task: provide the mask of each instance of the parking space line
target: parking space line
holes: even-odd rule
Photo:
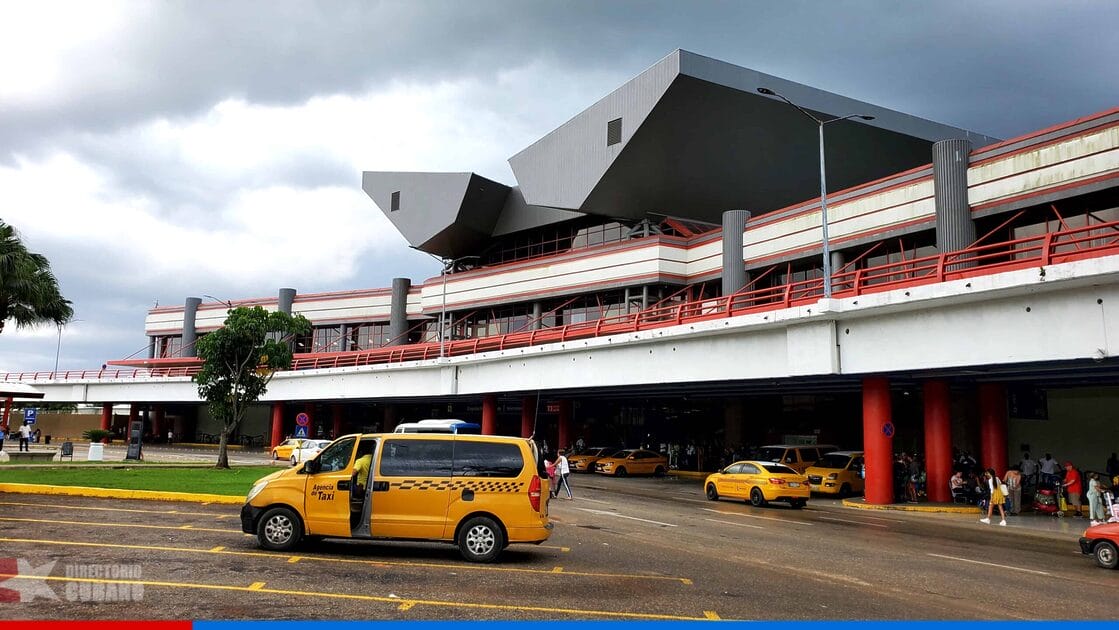
[[[759,526],[746,523],[738,523],[709,518],[705,518],[706,521],[737,526],[758,529],[766,529],[766,528]]]
[[[219,518],[228,518],[238,515],[224,514],[219,514],[211,512],[197,512],[174,510],[148,510],[138,509],[69,505],[28,502],[0,501],[0,505],[8,505],[15,506],[77,510],[90,511],[106,511],[132,513],[153,514],[168,514],[190,516],[209,516]]]
[[[0,521],[23,522],[53,524],[78,525],[86,526],[109,527],[120,527],[154,529],[174,530],[181,531],[186,530],[190,531],[203,532],[233,533],[242,534],[241,530],[204,528],[198,528],[187,525],[185,526],[170,526],[152,525],[132,523],[119,523],[91,522],[24,518],[4,517],[0,517]]]
[[[821,520],[850,523],[873,527],[888,528],[888,525],[877,523],[871,523],[863,521],[823,516],[819,516],[818,519]]]
[[[719,620],[722,618],[714,611],[703,611],[705,618],[711,620]]]
[[[814,523],[770,517],[734,512],[728,512],[707,508],[702,508],[703,510],[728,516],[733,516],[751,518],[773,521],[797,525],[812,526]]]
[[[61,576],[15,575],[1,574],[3,578],[51,581],[127,585],[141,585],[148,589],[152,587],[263,593],[268,594],[327,599],[340,599],[402,604],[400,598],[359,594],[312,592],[282,589],[256,588],[241,586],[184,582],[171,582],[148,580],[77,578]],[[409,604],[435,607],[561,614],[615,618],[690,621],[709,620],[708,614],[714,611],[705,611],[703,616],[691,616],[619,611],[591,610],[507,604],[496,604],[472,602],[457,602],[437,600],[406,600]]]
[[[254,582],[247,588],[250,590],[260,590],[264,587],[266,583],[264,582]]]
[[[927,553],[928,556],[959,561],[969,563],[1014,570],[1039,575],[1051,575],[1051,573],[1043,571],[987,562],[970,559],[931,553]]]
[[[373,560],[285,554],[262,551],[243,551],[207,549],[183,547],[139,545],[131,544],[52,540],[46,539],[0,538],[0,542],[47,545],[110,548],[169,552],[170,553],[209,553],[221,555],[259,557],[285,560],[289,562],[295,557],[300,561],[371,565],[381,567],[394,566],[398,567],[464,571],[494,572],[499,573],[554,574],[554,569],[532,569],[471,564],[463,565],[428,562],[410,562],[386,560]],[[678,582],[685,585],[691,585],[692,581],[686,577],[588,572],[562,570],[561,575],[576,577],[611,578]]]
[[[292,564],[299,562],[302,558],[299,556],[292,556],[288,559],[288,563],[294,563]]]
[[[599,515],[604,515],[654,524],[669,527],[677,527],[677,525],[663,522],[640,518],[621,514],[614,512],[603,510],[598,510],[587,508],[576,508],[578,509],[587,512]]]
[[[216,546],[211,549],[210,548],[210,552],[219,552],[225,550],[225,546]]]

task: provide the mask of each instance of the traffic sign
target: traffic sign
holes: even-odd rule
[[[308,438],[308,427],[304,425],[296,426],[294,437],[297,438]]]
[[[25,423],[30,424],[35,424],[37,417],[37,408],[28,408],[24,410],[24,417]]]
[[[308,426],[310,419],[307,413],[302,412],[296,415],[296,424],[302,427]]]
[[[882,427],[882,432],[884,436],[888,437],[892,437],[894,434],[895,428],[892,422],[886,422]]]

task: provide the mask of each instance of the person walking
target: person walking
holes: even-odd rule
[[[1004,481],[1009,491],[1009,497],[1010,501],[1009,512],[1012,515],[1019,515],[1021,508],[1022,487],[1023,473],[1019,471],[1019,466],[1014,466],[1005,474]]]
[[[1002,484],[996,475],[993,468],[990,468],[983,474],[989,491],[989,499],[987,509],[987,517],[980,519],[980,523],[989,524],[991,521],[991,517],[996,504],[1001,517],[1000,526],[1006,526],[1005,511],[1003,506],[1006,496],[1002,490]]]
[[[1101,487],[1099,480],[1099,475],[1092,471],[1088,476],[1089,479],[1088,484],[1087,497],[1089,502],[1090,524],[1093,526],[1102,524],[1108,521],[1108,517],[1103,507]]]
[[[1060,481],[1060,466],[1056,460],[1052,458],[1051,453],[1045,453],[1044,458],[1039,461],[1041,477],[1041,481],[1049,485],[1056,486]]]
[[[26,422],[20,426],[18,430],[19,436],[19,452],[29,451],[29,444],[31,433],[30,427]]]
[[[569,464],[563,449],[559,449],[555,463],[556,475],[557,480],[555,490],[553,496],[558,497],[561,486],[566,490],[568,500],[573,500],[573,494],[568,479],[570,472]]]

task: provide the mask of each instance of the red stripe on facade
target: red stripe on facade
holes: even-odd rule
[[[971,211],[975,212],[994,207],[1011,203],[1022,200],[1045,195],[1051,193],[1080,187],[1103,181],[1107,181],[1113,179],[1119,179],[1119,171],[1114,171],[1107,174],[1085,179],[1079,180],[1056,186],[1049,187],[998,199],[971,207]]]
[[[991,145],[983,147],[972,152],[971,156],[980,158],[976,161],[983,161],[982,155],[1003,148],[1064,129],[1070,128],[1091,121],[1119,113],[1119,106],[1072,120],[1060,123]],[[994,157],[1003,157],[999,155]]]

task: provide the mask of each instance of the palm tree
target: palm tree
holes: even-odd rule
[[[28,251],[13,228],[0,220],[0,333],[8,319],[14,320],[18,328],[44,323],[64,324],[72,318],[73,312],[70,301],[62,297],[57,280],[51,271],[49,262],[45,256]]]

